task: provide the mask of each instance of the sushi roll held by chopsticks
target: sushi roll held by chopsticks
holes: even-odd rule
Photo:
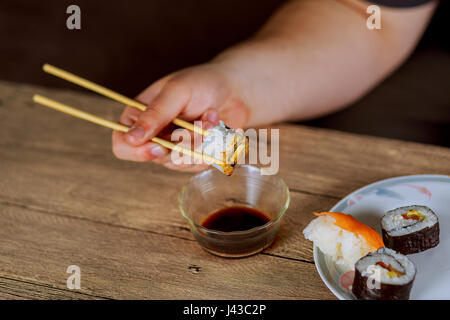
[[[152,141],[172,150],[178,151],[184,154],[203,161],[212,165],[228,176],[232,174],[240,159],[248,153],[248,140],[242,132],[226,126],[221,120],[219,125],[209,130],[205,130],[181,119],[175,118],[172,123],[201,135],[206,136],[202,145],[202,153],[197,152],[174,144],[170,142],[157,137],[152,138]],[[111,99],[135,108],[141,111],[145,111],[147,106],[137,101],[83,78],[54,66],[47,64],[43,64],[43,70],[48,73],[68,81],[100,94]],[[33,100],[38,103],[56,110],[111,129],[123,132],[128,132],[129,128],[66,105],[54,100],[38,95],[34,95]]]
[[[207,131],[202,144],[202,152],[216,159],[220,159],[224,164],[209,163],[227,175],[231,175],[239,161],[243,157],[248,153],[248,139],[241,130],[236,130],[225,125],[223,121],[220,121],[219,125]]]
[[[383,239],[386,247],[390,248],[403,254],[411,254],[420,252],[439,245],[439,223],[438,218],[434,212],[429,208],[425,206],[405,206],[389,211],[384,215],[381,221]]]

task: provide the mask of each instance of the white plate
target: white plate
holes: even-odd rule
[[[366,186],[350,194],[335,205],[330,211],[347,213],[353,216],[358,220],[372,227],[381,234],[380,221],[385,212],[398,207],[410,205],[424,205],[429,207],[438,215],[440,227],[440,244],[436,247],[417,254],[407,255],[416,264],[417,272],[411,293],[410,299],[450,299],[450,176],[442,175],[413,175],[382,180]],[[340,299],[344,300],[355,299],[348,287],[353,279],[353,272],[341,273],[329,257],[325,255],[314,245],[314,258],[316,267],[322,279],[329,289]]]

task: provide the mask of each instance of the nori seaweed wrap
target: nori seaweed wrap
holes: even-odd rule
[[[405,300],[409,299],[411,290],[415,277],[416,269],[413,263],[405,256],[387,248],[381,248],[374,252],[370,253],[358,260],[355,266],[355,277],[352,287],[352,291],[357,299],[372,300]]]
[[[407,206],[395,209],[388,212],[384,215],[381,221],[382,233],[383,239],[385,246],[403,254],[411,254],[420,252],[439,245],[439,222],[437,217],[431,209],[425,206]]]

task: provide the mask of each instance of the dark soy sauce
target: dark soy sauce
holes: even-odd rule
[[[204,227],[213,230],[222,231],[224,232],[241,231],[264,225],[272,219],[264,213],[253,208],[238,206],[221,209],[208,215],[201,224]]]

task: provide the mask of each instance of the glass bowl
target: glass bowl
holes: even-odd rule
[[[226,176],[214,168],[202,172],[192,177],[182,189],[178,199],[180,211],[188,222],[195,238],[204,249],[213,254],[224,257],[245,257],[259,252],[268,247],[273,241],[277,233],[283,216],[289,205],[290,197],[288,188],[282,179],[274,175],[261,175],[259,168],[248,165],[243,165],[236,168],[232,176]],[[227,232],[209,229],[200,224],[212,213],[222,209],[236,206],[253,208],[266,214],[270,219],[266,224],[246,230]]]

